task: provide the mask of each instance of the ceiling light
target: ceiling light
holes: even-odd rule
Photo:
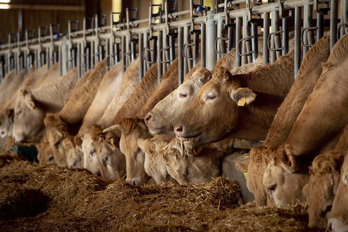
[[[0,4],[0,9],[9,9],[10,7],[10,5],[8,4]]]
[[[0,0],[0,3],[10,3],[11,0]]]

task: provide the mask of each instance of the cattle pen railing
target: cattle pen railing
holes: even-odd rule
[[[79,77],[88,70],[93,68],[102,58],[107,60],[107,71],[118,62],[122,62],[124,72],[132,60],[139,56],[140,80],[150,65],[157,63],[158,67],[158,81],[172,61],[178,57],[178,76],[180,85],[186,73],[200,60],[201,66],[212,70],[218,59],[235,47],[235,67],[248,63],[254,62],[260,53],[258,45],[262,38],[262,51],[264,63],[274,62],[279,56],[286,54],[289,48],[289,33],[292,32],[294,39],[294,70],[296,75],[301,63],[302,57],[314,43],[322,37],[325,30],[330,32],[330,44],[331,50],[337,39],[348,32],[348,4],[346,0],[286,0],[270,1],[263,3],[259,0],[218,0],[215,4],[215,10],[204,6],[204,1],[190,1],[190,10],[176,12],[178,2],[171,0],[164,0],[162,5],[149,4],[149,18],[137,20],[137,9],[128,9],[124,12],[111,12],[108,20],[105,15],[83,20],[81,31],[78,21],[68,21],[69,30],[65,35],[59,32],[59,25],[50,24],[46,27],[39,27],[36,34],[34,30],[28,30],[9,35],[7,44],[0,45],[0,75],[1,81],[12,69],[18,72],[25,68],[27,72],[35,64],[35,70],[47,64],[47,69],[59,60],[61,76],[77,66]],[[338,15],[339,5],[341,10]]]

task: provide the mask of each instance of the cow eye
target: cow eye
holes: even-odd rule
[[[183,174],[184,177],[185,175],[185,178],[188,174],[188,169],[186,169]]]
[[[205,102],[209,102],[215,100],[217,96],[215,93],[207,93],[205,96],[204,100]]]
[[[188,94],[186,93],[180,93],[179,96],[179,98],[183,98],[184,99],[188,97]]]
[[[21,114],[21,111],[17,111],[16,113],[16,117],[17,116]]]

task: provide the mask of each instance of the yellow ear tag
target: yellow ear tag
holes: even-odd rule
[[[243,98],[240,98],[237,104],[239,106],[245,106],[246,102],[246,101],[245,97],[241,97]]]
[[[247,170],[243,170],[243,173],[246,180],[247,178]]]

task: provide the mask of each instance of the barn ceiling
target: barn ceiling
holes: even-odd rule
[[[9,4],[11,9],[26,9],[47,10],[66,10],[79,11],[84,10],[85,4],[85,0],[11,0]]]

